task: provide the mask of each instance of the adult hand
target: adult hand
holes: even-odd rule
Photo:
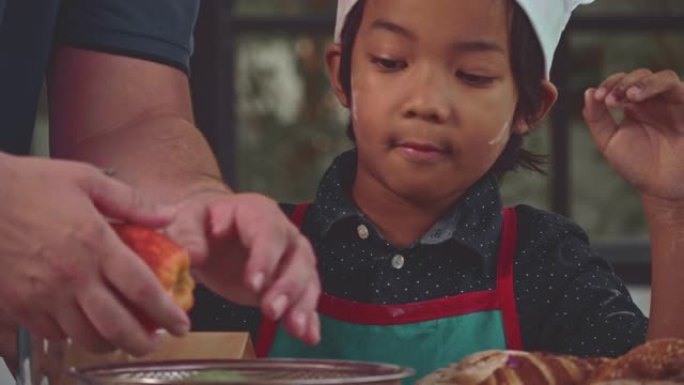
[[[316,259],[308,241],[281,211],[276,202],[262,195],[245,193],[233,194],[227,191],[218,190],[197,193],[183,200],[178,207],[176,218],[168,229],[169,235],[189,250],[197,278],[213,291],[238,304],[260,307],[263,314],[274,320],[283,318],[286,331],[310,344],[316,344],[320,338],[320,325],[316,307],[321,288],[316,268]]]
[[[684,197],[684,119],[684,85],[675,72],[665,71],[654,73],[646,69],[640,69],[627,74],[621,73],[610,76],[596,89],[588,89],[585,95],[584,115],[599,149],[617,171],[640,191],[642,196],[668,201],[682,201]],[[624,110],[624,117],[621,122],[615,122],[609,111],[612,107]]]
[[[74,342],[98,352],[119,348],[133,354],[143,354],[153,349],[159,342],[155,333],[143,326],[138,318],[143,317],[177,335],[184,333],[190,327],[187,315],[175,304],[143,261],[121,242],[108,223],[107,218],[114,218],[154,227],[166,225],[173,218],[173,210],[155,205],[127,186],[103,174],[100,170],[82,163],[26,157],[16,157],[0,153],[0,302],[7,313],[34,334],[50,339],[72,338]]]

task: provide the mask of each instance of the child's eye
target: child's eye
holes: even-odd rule
[[[457,76],[464,81],[469,84],[477,86],[486,86],[492,83],[495,79],[494,77],[490,77],[477,75],[461,71],[457,72]]]
[[[376,65],[382,70],[388,72],[397,71],[405,68],[407,64],[403,61],[376,57],[372,57],[371,62]]]

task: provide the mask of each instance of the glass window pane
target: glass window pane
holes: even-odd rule
[[[346,138],[345,129],[348,119],[347,112],[340,106],[330,88],[324,66],[323,53],[326,46],[330,41],[328,36],[282,36],[250,34],[240,36],[237,46],[236,87],[237,96],[238,174],[238,186],[242,190],[263,192],[285,201],[300,201],[313,199],[318,181],[335,155],[350,147],[352,143]]]

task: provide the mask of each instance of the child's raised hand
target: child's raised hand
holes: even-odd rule
[[[610,76],[596,89],[588,89],[585,94],[584,116],[599,149],[617,171],[643,194],[660,199],[679,201],[684,199],[684,84],[673,70],[654,73],[646,69],[640,69],[629,73],[620,73]],[[617,123],[608,110],[618,108],[624,110],[624,118]]]

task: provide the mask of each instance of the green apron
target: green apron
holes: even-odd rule
[[[439,368],[455,362],[474,352],[490,349],[522,349],[522,345],[513,289],[513,258],[516,246],[517,230],[515,209],[505,208],[503,214],[502,238],[500,243],[495,290],[476,292],[420,302],[394,305],[379,305],[355,302],[324,294],[320,298],[318,308],[321,319],[321,342],[315,346],[309,346],[288,335],[279,323],[263,320],[256,344],[257,357],[270,357],[338,359],[390,363],[414,368],[416,372],[414,376],[405,380],[403,384],[410,384]],[[308,204],[298,205],[292,215],[292,221],[301,227]]]

